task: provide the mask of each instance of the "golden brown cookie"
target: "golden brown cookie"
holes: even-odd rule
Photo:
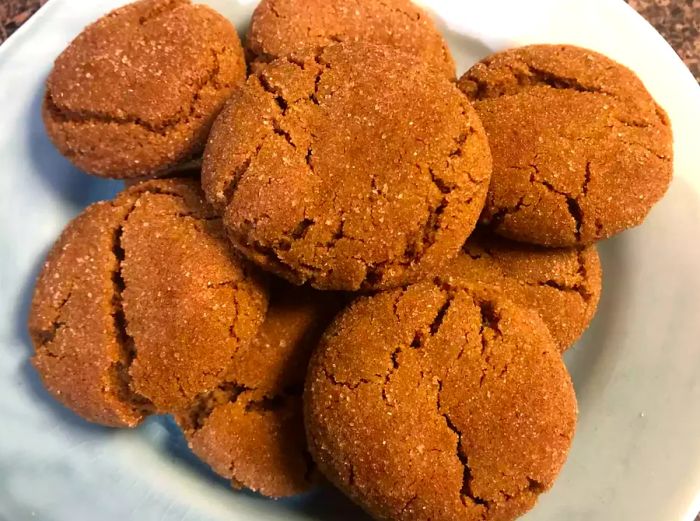
[[[307,434],[311,453],[324,475],[377,519],[408,520],[511,520],[531,508],[540,494],[550,488],[567,456],[576,423],[576,402],[570,378],[548,331],[538,315],[495,296],[462,286],[429,281],[359,299],[334,320],[311,359],[304,397]]]
[[[420,61],[431,65],[451,78],[455,77],[455,65],[446,43],[427,14],[408,0],[335,0],[331,2],[324,0],[262,0],[255,10],[247,36],[246,46],[254,66],[287,56],[306,47],[321,48],[335,42],[352,41],[362,41],[394,47],[417,57]]]
[[[488,134],[494,163],[492,181],[483,216],[499,234],[517,240],[550,246],[569,246],[590,244],[641,223],[651,208],[665,193],[672,176],[672,133],[667,115],[654,101],[635,74],[625,67],[593,51],[566,45],[532,45],[495,54],[472,67],[459,81],[460,87],[472,100]]]
[[[222,381],[238,350],[255,336],[266,312],[267,294],[265,286],[249,265],[233,255],[219,220],[205,201],[196,181],[175,179],[145,182],[120,194],[114,201],[95,203],[69,225],[52,249],[37,282],[28,324],[36,350],[33,362],[50,392],[62,403],[90,421],[113,426],[135,426],[147,412],[170,412],[188,405],[198,394],[216,387]]]
[[[446,277],[462,278],[475,286],[500,289],[508,299],[519,306],[537,311],[547,326],[559,350],[563,352],[574,343],[588,326],[596,311],[601,291],[602,275],[599,257],[595,245],[579,248],[547,248],[515,242],[482,233],[474,233],[468,240],[459,256],[441,274]]]
[[[301,393],[309,357],[324,329],[345,299],[341,295],[290,286],[280,282],[272,291],[268,314],[258,334],[252,342],[238,351],[227,380],[214,391],[198,397],[191,409],[177,418],[193,451],[221,475],[232,480],[234,487],[247,487],[269,497],[285,497],[304,492],[313,485],[314,469],[308,454],[303,424]]]
[[[60,152],[79,168],[95,175],[117,178],[143,177],[161,173],[201,153],[213,121],[235,86],[244,80],[246,67],[238,35],[230,22],[208,7],[185,0],[141,0],[111,12],[86,28],[58,57],[48,79],[43,107],[43,118],[49,136]]]
[[[388,288],[417,280],[455,256],[474,226],[483,205],[490,175],[490,156],[484,132],[466,97],[446,77],[434,74],[410,56],[391,48],[362,43],[327,46],[316,55],[278,59],[249,77],[244,87],[236,92],[215,123],[204,156],[202,182],[209,201],[222,212],[229,236],[238,250],[263,267],[297,284],[308,282],[316,288],[348,290]]]

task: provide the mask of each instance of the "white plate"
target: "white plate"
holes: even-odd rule
[[[526,43],[561,42],[583,45],[604,53],[634,69],[671,118],[675,133],[676,176],[665,199],[655,208],[645,224],[601,245],[605,287],[597,318],[578,346],[565,356],[576,385],[581,413],[572,452],[557,484],[525,518],[529,521],[691,521],[700,506],[700,111],[700,88],[672,50],[646,22],[620,0],[441,0],[422,2],[433,10],[463,73],[472,62],[495,50]],[[65,223],[89,202],[112,195],[121,185],[79,175],[51,146],[44,133],[39,113],[43,82],[57,53],[86,25],[124,0],[52,0],[0,48],[0,337],[0,520],[80,521],[171,520],[363,519],[364,515],[337,494],[321,492],[286,501],[271,502],[249,493],[236,493],[189,454],[182,439],[168,419],[152,419],[135,431],[119,431],[90,426],[55,403],[42,388],[28,362],[31,350],[25,329],[26,314],[34,278],[45,254]],[[209,0],[243,31],[255,1]]]

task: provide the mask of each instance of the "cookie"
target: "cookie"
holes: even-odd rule
[[[37,282],[29,318],[29,329],[36,351],[32,361],[49,391],[60,401],[87,420],[111,426],[134,426],[149,412],[172,412],[188,405],[198,394],[214,388],[221,382],[238,349],[253,338],[263,320],[267,304],[267,288],[250,266],[233,255],[220,221],[205,202],[196,180],[162,180],[142,183],[120,194],[114,201],[95,203],[70,223],[52,249]]]
[[[476,232],[468,240],[461,253],[441,275],[449,277],[462,278],[475,286],[500,289],[509,300],[520,306],[537,311],[547,326],[559,350],[563,352],[575,342],[587,327],[595,314],[601,293],[602,275],[599,257],[595,245],[579,248],[548,248],[520,243]]]
[[[249,77],[244,87],[236,91],[214,125],[204,156],[202,182],[209,201],[221,211],[230,237],[236,248],[256,263],[298,285],[307,282],[319,289],[358,290],[389,288],[420,279],[456,255],[478,219],[490,179],[490,154],[484,132],[466,97],[446,77],[435,74],[412,57],[394,49],[365,43],[344,43],[327,47],[316,54],[278,59]]]
[[[394,47],[410,54],[453,79],[455,75],[455,65],[446,43],[427,14],[408,0],[338,0],[331,2],[320,0],[262,0],[255,10],[247,36],[246,45],[254,70],[260,65],[291,54],[304,48],[321,48],[335,42],[362,41]]]
[[[536,313],[517,306],[500,297],[463,286],[430,281],[358,299],[334,320],[311,359],[305,390],[305,420],[310,451],[321,473],[377,519],[408,520],[512,520],[532,507],[540,494],[550,488],[567,455],[576,423],[576,402],[570,378],[547,329]]]
[[[246,66],[238,35],[229,21],[208,7],[185,0],[142,0],[113,11],[86,28],[58,57],[47,81],[42,113],[48,135],[60,152],[80,169],[99,176],[117,178],[143,177],[160,174],[200,154],[204,147],[212,122],[235,87],[245,79]]]
[[[532,45],[495,54],[472,67],[459,81],[460,88],[471,98],[488,134],[493,158],[493,175],[483,217],[497,233],[509,238],[549,246],[587,245],[642,223],[652,206],[664,195],[672,176],[672,136],[669,119],[632,71],[604,56],[589,50],[566,45]]]
[[[269,497],[283,497],[301,493],[309,489],[315,481],[315,472],[307,450],[303,424],[301,393],[309,357],[325,327],[344,301],[344,297],[326,292],[320,292],[279,283],[272,291],[267,317],[255,339],[236,353],[234,364],[226,381],[214,391],[200,396],[188,411],[176,417],[193,451],[219,474],[232,480],[234,487],[247,487]]]

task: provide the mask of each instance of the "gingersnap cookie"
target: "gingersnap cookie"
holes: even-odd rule
[[[204,156],[202,182],[208,200],[222,212],[229,236],[236,248],[255,263],[297,284],[308,282],[316,288],[347,290],[390,288],[417,280],[455,256],[476,223],[484,201],[490,175],[490,155],[486,138],[478,119],[465,96],[446,77],[435,74],[411,56],[391,48],[364,43],[344,43],[327,47],[314,55],[280,58],[250,76],[244,87],[236,91],[214,125]]]
[[[404,288],[358,299],[334,320],[311,359],[304,396],[306,426],[310,452],[324,475],[377,519],[408,520],[511,520],[531,508],[540,494],[550,488],[566,458],[576,423],[576,402],[570,378],[546,327],[537,314],[515,305],[499,296],[455,285],[426,281]]]
[[[235,87],[244,80],[246,67],[238,35],[229,21],[208,7],[185,0],[141,0],[111,12],[86,28],[58,57],[47,81],[43,110],[43,118],[48,135],[60,152],[82,170],[102,177],[125,178],[157,175],[200,154],[204,147],[212,122]]]
[[[222,381],[238,350],[255,336],[266,312],[267,294],[265,286],[250,266],[233,255],[220,222],[204,199],[197,181],[172,179],[142,183],[120,194],[114,201],[95,203],[69,224],[53,248],[37,281],[28,327],[37,352],[32,360],[49,391],[61,402],[86,419],[111,426],[134,426],[149,412],[172,412],[188,405],[198,394],[215,388]]]
[[[472,67],[459,81],[460,88],[471,98],[488,134],[494,163],[492,181],[483,216],[496,232],[508,238],[549,246],[587,245],[639,224],[665,192],[672,177],[672,134],[668,117],[652,98],[636,75],[625,67],[598,53],[569,45],[532,45],[495,54]]]
[[[321,0],[262,0],[255,10],[247,36],[246,47],[253,62],[253,69],[260,65],[291,54],[304,48],[321,48],[333,43],[351,41],[361,41],[394,47],[414,56],[451,78],[455,77],[455,64],[447,46],[428,14],[408,0],[336,0],[332,2]]]
[[[239,349],[228,377],[216,390],[199,396],[189,410],[177,417],[192,450],[218,473],[231,480],[234,488],[247,487],[269,497],[283,497],[301,493],[309,489],[315,481],[315,473],[307,448],[303,424],[301,393],[309,357],[321,334],[344,300],[343,296],[280,284],[272,290],[269,310],[261,328],[253,341]]]
[[[579,248],[549,248],[521,243],[476,232],[468,239],[461,253],[441,275],[448,277],[463,278],[472,285],[501,290],[505,297],[521,307],[537,311],[547,326],[559,350],[563,352],[574,343],[588,326],[596,311],[600,296],[602,283],[602,275],[599,257],[595,245]]]

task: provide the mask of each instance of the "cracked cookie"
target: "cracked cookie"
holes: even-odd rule
[[[512,520],[532,507],[541,493],[549,489],[566,458],[575,429],[576,403],[571,380],[547,329],[537,314],[490,293],[438,281],[430,281],[358,299],[335,319],[323,337],[310,362],[304,397],[305,419],[310,451],[321,472],[377,519],[402,520]]]
[[[414,58],[395,49],[364,43],[345,43],[328,46],[316,54],[278,59],[250,76],[244,87],[236,91],[215,123],[203,158],[202,183],[209,201],[222,213],[230,238],[237,249],[254,262],[296,284],[307,282],[319,289],[363,290],[395,287],[424,277],[455,256],[475,225],[488,188],[491,165],[489,149],[482,126],[466,97],[446,77],[434,74]]]
[[[204,147],[212,122],[235,87],[244,80],[246,67],[238,35],[228,20],[206,6],[191,4],[189,0],[142,0],[113,11],[86,28],[58,57],[47,81],[42,113],[48,135],[60,152],[80,169],[98,176],[120,178],[151,176],[162,173],[200,154]]]
[[[408,0],[337,0],[330,2],[323,0],[262,0],[254,12],[246,41],[246,47],[255,68],[260,65],[291,54],[304,48],[320,48],[332,43],[347,41],[361,41],[394,47],[417,57],[420,61],[431,65],[451,78],[455,77],[455,65],[446,43],[428,15]]]
[[[221,223],[205,200],[196,180],[169,180],[145,182],[121,193],[114,201],[95,203],[69,224],[51,251],[36,284],[28,326],[36,351],[32,361],[50,392],[65,405],[88,420],[110,426],[135,426],[148,412],[171,412],[188,405],[198,394],[214,388],[222,381],[238,350],[253,338],[262,322],[267,307],[267,289],[249,265],[233,255]]]
[[[495,54],[472,67],[459,81],[459,86],[471,99],[487,132],[493,156],[493,174],[483,216],[496,232],[509,238],[549,246],[568,246],[589,244],[640,224],[668,187],[672,174],[672,135],[668,116],[654,101],[635,74],[625,67],[593,51],[566,45],[532,45]]]
[[[191,409],[176,418],[182,428],[193,451],[219,474],[232,480],[233,487],[247,487],[269,497],[283,497],[301,493],[314,486],[315,470],[308,454],[303,424],[301,393],[309,357],[324,329],[346,299],[341,295],[294,287],[281,282],[271,290],[270,305],[266,318],[254,340],[236,353],[234,363],[226,381],[215,390],[198,397]]]
[[[576,341],[588,326],[596,311],[601,292],[602,276],[599,257],[595,245],[579,248],[548,248],[520,243],[476,232],[468,239],[461,254],[442,272],[444,276],[464,279],[473,285],[499,289],[510,300],[517,305],[537,311],[547,326],[560,351],[565,351]]]

